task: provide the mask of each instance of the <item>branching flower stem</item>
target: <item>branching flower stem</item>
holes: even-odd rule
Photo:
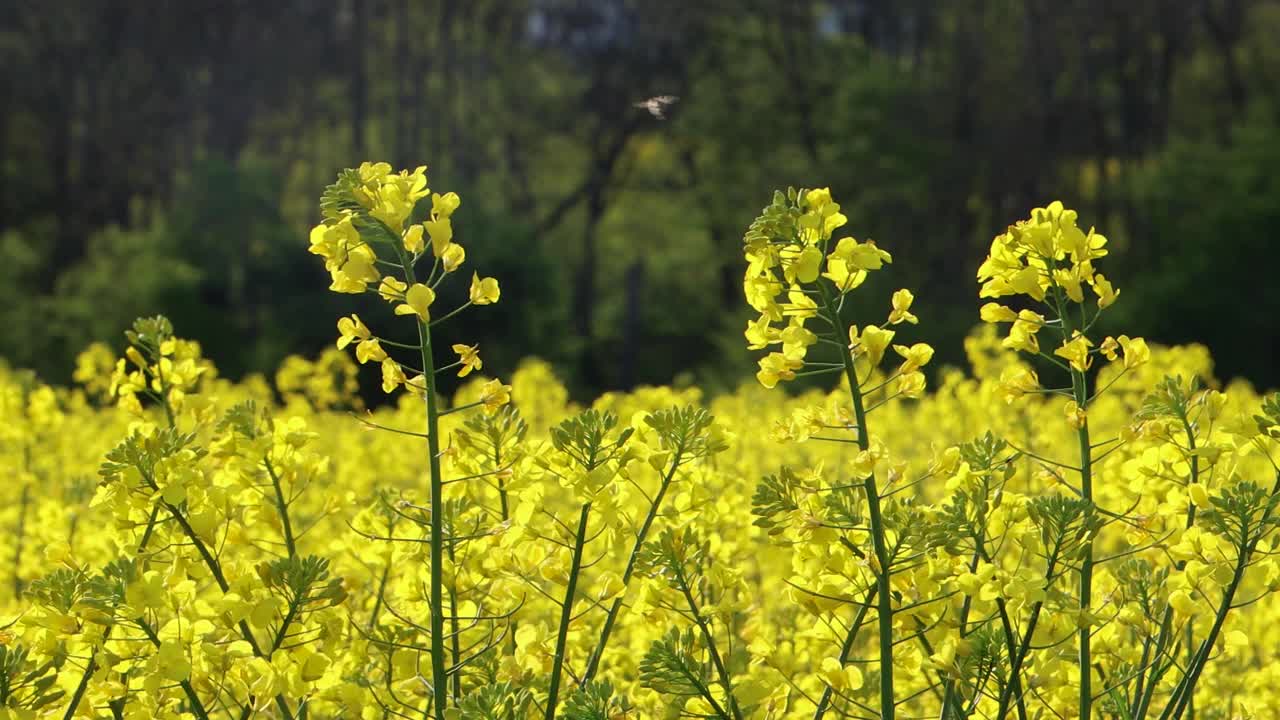
[[[443,586],[443,550],[444,546],[443,477],[440,462],[439,427],[440,412],[432,347],[431,323],[419,317],[417,324],[420,354],[425,386],[426,434],[430,480],[429,496],[430,510],[430,616],[432,688],[433,700],[430,707],[435,720],[444,720],[447,702],[447,664],[445,644]],[[397,247],[406,283],[411,286],[416,282],[412,261]]]
[[[568,630],[573,617],[572,612],[578,579],[581,569],[583,552],[586,542],[586,533],[592,503],[588,502],[582,505],[573,548],[571,565],[559,625],[545,715],[546,720],[554,720],[566,650]]]
[[[871,473],[864,481],[873,548],[877,565],[877,615],[879,639],[880,693],[880,720],[894,720],[896,709],[893,669],[893,615],[890,561],[875,474]],[[866,411],[852,353],[847,346],[841,346],[839,351],[848,383],[855,417],[858,447],[865,452],[870,446],[866,417]],[[820,284],[827,313],[834,326],[840,327],[838,311],[825,287]]]
[[[670,466],[662,479],[659,489],[639,530],[622,577],[623,589],[615,599],[609,609],[597,644],[591,655],[580,684],[584,686],[595,676],[601,659],[626,595],[626,589],[634,572],[637,559],[652,525],[656,518],[663,499],[681,463],[685,448],[679,447],[674,454]]]

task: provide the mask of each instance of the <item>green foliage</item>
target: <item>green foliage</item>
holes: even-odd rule
[[[634,430],[628,427],[619,432],[616,437],[610,437],[618,422],[616,414],[591,409],[564,421],[550,431],[553,446],[570,457],[577,464],[589,471],[601,466],[618,456]]]
[[[752,502],[752,513],[756,518],[753,524],[770,531],[777,527],[779,532],[786,526],[786,519],[778,516],[797,510],[799,506],[801,487],[798,479],[790,468],[784,466],[777,474],[764,477],[757,486]]]
[[[671,628],[662,639],[655,641],[642,658],[639,667],[640,680],[643,686],[664,694],[684,698],[707,695],[712,681],[711,663],[700,659],[702,653],[694,628],[687,628],[682,631],[677,628]]]
[[[37,710],[61,699],[66,694],[61,690],[56,688],[57,669],[53,663],[48,662],[36,667],[28,658],[28,650],[19,644],[14,646],[0,645],[0,707],[15,709]]]
[[[611,720],[627,712],[627,704],[624,698],[615,697],[612,685],[606,681],[602,682],[591,681],[577,690],[567,699],[562,716],[566,720]]]

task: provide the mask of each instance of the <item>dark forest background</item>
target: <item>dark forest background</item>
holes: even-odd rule
[[[351,298],[330,295],[321,263],[305,251],[320,191],[341,168],[380,158],[402,167],[428,163],[432,189],[458,191],[464,200],[454,224],[472,263],[503,282],[503,303],[469,316],[466,337],[480,340],[488,369],[505,374],[526,354],[551,359],[581,395],[643,382],[698,381],[713,389],[733,386],[754,369],[743,339],[741,233],[778,185],[829,185],[846,210],[851,235],[876,239],[896,257],[869,309],[881,316],[893,287],[916,288],[922,335],[937,346],[940,359],[958,363],[979,307],[974,272],[992,236],[1035,206],[1059,197],[1111,238],[1113,253],[1100,267],[1124,290],[1107,327],[1167,343],[1203,341],[1215,354],[1219,377],[1244,376],[1265,387],[1279,384],[1280,290],[1276,284],[1280,209],[1280,2],[1257,0],[721,0],[714,2],[655,0],[0,0],[0,355],[58,382],[69,378],[75,353],[95,338],[115,341],[134,316],[164,311],[231,376],[272,369],[288,353],[313,354],[334,341],[336,317],[351,310]],[[634,104],[657,94],[679,97],[661,119]]]

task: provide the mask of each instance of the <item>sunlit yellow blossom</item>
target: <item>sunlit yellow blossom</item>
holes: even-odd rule
[[[465,377],[473,371],[478,370],[482,368],[482,363],[478,351],[478,346],[469,346],[462,344],[454,344],[451,349],[458,354],[459,358],[460,367],[457,373],[457,377]]]
[[[420,253],[424,250],[425,246],[423,238],[424,228],[421,224],[416,224],[410,226],[405,232],[403,238],[403,245],[405,250],[414,255]]]
[[[434,256],[438,258],[442,256],[451,245],[453,233],[451,222],[447,217],[428,221],[424,223],[427,234],[429,235]]]
[[[452,272],[456,270],[464,263],[466,255],[465,250],[461,245],[452,242],[445,250],[440,257],[441,265],[446,273]]]
[[[420,283],[416,283],[409,287],[405,294],[403,303],[395,307],[395,315],[407,315],[412,314],[418,316],[423,322],[430,319],[429,309],[435,299],[435,293],[430,287]]]
[[[1067,360],[1071,367],[1077,371],[1084,372],[1090,367],[1092,361],[1089,355],[1089,349],[1093,343],[1084,335],[1076,333],[1071,340],[1064,342],[1062,346],[1055,350],[1054,354]]]
[[[1125,369],[1132,369],[1144,364],[1150,360],[1150,351],[1145,340],[1141,338],[1130,338],[1126,335],[1121,335],[1117,340],[1123,351]]]
[[[888,319],[888,324],[897,324],[903,322],[914,324],[918,324],[918,318],[909,311],[911,307],[915,296],[907,289],[901,289],[894,292],[892,299],[892,310]]]
[[[406,283],[390,276],[387,276],[382,279],[378,289],[379,295],[388,302],[397,302],[404,300],[405,291],[409,288]]]
[[[899,371],[904,374],[911,373],[928,364],[934,353],[934,349],[926,343],[916,343],[910,346],[898,345],[893,346],[894,351],[904,359]]]
[[[858,334],[856,326],[849,327],[849,347],[854,351],[855,355],[864,355],[873,368],[879,365],[886,350],[894,337],[895,332],[891,330],[884,330],[874,325],[868,325]]]
[[[1121,292],[1117,289],[1114,289],[1110,281],[1105,278],[1100,272],[1092,277],[1091,285],[1098,297],[1098,308],[1105,309],[1115,302]]]
[[[980,317],[985,322],[991,323],[1014,322],[1018,317],[1017,313],[1008,307],[994,302],[990,302],[983,305],[980,309]]]
[[[1037,334],[1046,322],[1044,317],[1030,310],[1021,310],[1010,329],[1009,335],[1002,342],[1002,346],[1010,349],[1019,350],[1033,354],[1038,353],[1040,348]]]
[[[758,361],[759,369],[756,376],[761,385],[767,388],[772,388],[780,381],[791,380],[795,378],[795,371],[803,367],[803,360],[788,356],[782,353],[773,352]]]
[[[382,388],[385,393],[392,393],[396,388],[405,383],[407,379],[399,364],[390,358],[386,358],[381,362],[382,376]]]
[[[493,413],[511,401],[511,386],[503,384],[497,379],[487,381],[481,389],[481,401],[483,404],[486,412]]]
[[[791,268],[796,281],[803,283],[813,283],[818,277],[823,256],[821,250],[815,246],[806,246],[797,256]]]
[[[500,290],[498,282],[495,278],[487,277],[483,279],[479,278],[478,274],[473,274],[473,277],[470,288],[470,298],[473,303],[477,305],[486,305],[495,303],[499,300]]]
[[[459,196],[454,192],[448,192],[442,195],[435,193],[431,194],[432,206],[432,214],[438,218],[449,218],[460,205],[461,201]]]

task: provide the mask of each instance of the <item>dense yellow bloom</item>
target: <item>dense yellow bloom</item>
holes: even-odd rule
[[[369,163],[340,176],[314,244],[346,292],[376,290],[395,310],[338,319],[337,349],[282,364],[273,390],[262,377],[229,382],[161,317],[138,321],[122,357],[94,348],[70,390],[0,367],[0,462],[9,472],[0,519],[16,552],[0,566],[0,680],[5,714],[17,718],[338,718],[511,716],[591,716],[769,718],[872,716],[887,702],[897,717],[939,717],[948,694],[977,716],[1077,717],[1082,694],[1098,719],[1126,713],[1142,666],[1153,693],[1147,717],[1174,716],[1187,663],[1196,664],[1195,713],[1267,717],[1274,707],[1280,606],[1273,462],[1280,450],[1280,396],[1261,397],[1245,383],[1217,384],[1203,347],[1163,348],[1126,335],[1095,339],[1090,287],[1103,311],[1116,294],[1094,268],[1106,244],[1057,203],[1037,210],[992,247],[991,287],[1024,295],[1011,305],[985,304],[982,320],[1012,324],[1005,339],[986,324],[965,342],[970,368],[943,368],[925,391],[933,347],[912,337],[911,292],[894,292],[887,323],[867,325],[839,282],[889,262],[873,245],[848,241],[843,258],[819,257],[845,219],[827,190],[780,192],[744,240],[745,280],[759,306],[745,331],[767,387],[805,374],[816,384],[794,396],[748,385],[710,397],[697,388],[647,387],[605,394],[580,408],[545,363],[524,363],[507,383],[482,377],[478,347],[465,343],[465,309],[499,298],[473,273],[471,303],[428,322],[433,286],[451,281],[447,257],[463,253],[452,240],[439,261],[403,257],[428,231],[385,232],[413,198],[425,199],[425,175]],[[358,417],[357,370],[356,360],[379,363],[386,392],[408,392]],[[364,247],[404,278],[363,279],[348,256]],[[458,199],[431,194],[431,223],[450,218]],[[613,697],[599,697],[577,689],[584,676],[608,680]],[[377,340],[385,322],[401,338],[420,333],[419,345]],[[1039,337],[1068,338],[1048,360],[1039,356]],[[447,343],[458,362],[434,367]],[[1112,361],[1088,374],[1094,352]],[[105,387],[117,405],[91,403]],[[890,346],[902,364],[881,368]],[[1080,591],[1088,556],[1091,590]]]
[[[324,258],[326,267],[332,278],[331,291],[342,293],[362,293],[369,283],[377,282],[381,277],[374,265],[376,258],[374,251],[363,241],[354,226],[350,215],[344,215],[342,219],[332,225],[318,224],[311,232],[311,243],[310,252]]]

